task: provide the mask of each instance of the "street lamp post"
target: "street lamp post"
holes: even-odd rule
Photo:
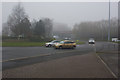
[[[109,18],[108,23],[109,21],[108,32],[108,41],[110,41],[110,0],[109,1]]]

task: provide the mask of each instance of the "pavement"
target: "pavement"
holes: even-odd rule
[[[95,53],[88,53],[90,54],[79,55],[69,56],[56,59],[50,60],[45,62],[37,63],[29,65],[22,66],[14,68],[4,70],[2,76],[4,78],[114,78],[114,77],[110,71],[108,69],[98,57]]]
[[[120,56],[118,56],[118,51],[109,51],[105,52],[98,53],[98,54],[100,57],[106,64],[111,70],[117,78],[118,77],[118,73],[120,72],[118,72],[120,65],[118,65],[118,61],[120,61],[117,59],[120,59]]]
[[[101,44],[101,49],[100,46],[96,48],[98,49],[100,49],[96,51],[99,56],[104,62],[107,66],[113,73],[113,76],[114,74],[117,78],[119,76],[118,72],[119,74],[118,70],[119,72],[119,67],[120,65],[118,63],[120,58],[119,53],[120,51],[118,49],[118,44],[116,43],[106,42],[108,43]]]

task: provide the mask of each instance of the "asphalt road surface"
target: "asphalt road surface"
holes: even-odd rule
[[[46,61],[50,61],[51,60],[65,57],[69,56],[78,55],[82,55],[87,54],[91,52],[95,52],[104,50],[115,49],[113,50],[117,49],[116,46],[117,46],[115,43],[115,45],[112,43],[102,42],[98,42],[94,45],[89,45],[88,43],[80,45],[77,45],[76,49],[57,49],[57,50],[53,48],[39,47],[3,47],[2,50],[2,61],[0,61],[0,62],[4,63],[2,64],[2,68],[3,70],[13,68],[27,65],[31,64],[38,63]]]

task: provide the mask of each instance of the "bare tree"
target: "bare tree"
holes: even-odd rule
[[[11,16],[10,14],[7,22],[7,23],[10,28],[11,31],[13,32],[14,36],[18,37],[20,35],[24,35],[22,34],[27,35],[24,33],[28,32],[30,25],[30,21],[29,23],[28,16],[26,14],[24,9],[20,3],[13,8],[13,13],[12,11]],[[28,22],[26,23],[28,25],[25,25],[25,23],[22,22],[24,21]],[[26,28],[27,28],[27,29],[26,30]]]
[[[39,36],[37,37],[45,38],[45,25],[43,21],[44,20],[39,20],[36,24],[36,25],[34,29],[34,35]]]
[[[79,24],[76,24],[73,29],[73,34],[74,34],[76,39],[87,40],[92,37],[93,38],[95,38],[97,40],[107,40],[108,33],[107,35],[108,31],[108,20],[101,20],[103,21],[89,22],[83,22]],[[118,20],[116,18],[112,18],[111,20],[110,33],[111,38],[114,37],[118,37]]]
[[[48,38],[52,37],[52,36],[53,32],[52,34],[53,29],[53,25],[52,20],[48,18],[44,18],[43,21],[45,25],[45,37]]]

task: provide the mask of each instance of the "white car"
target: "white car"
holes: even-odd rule
[[[90,39],[89,39],[88,43],[91,44],[95,44],[95,40],[92,38]]]
[[[60,42],[61,41],[55,40],[52,41],[45,44],[46,47],[51,47]]]

